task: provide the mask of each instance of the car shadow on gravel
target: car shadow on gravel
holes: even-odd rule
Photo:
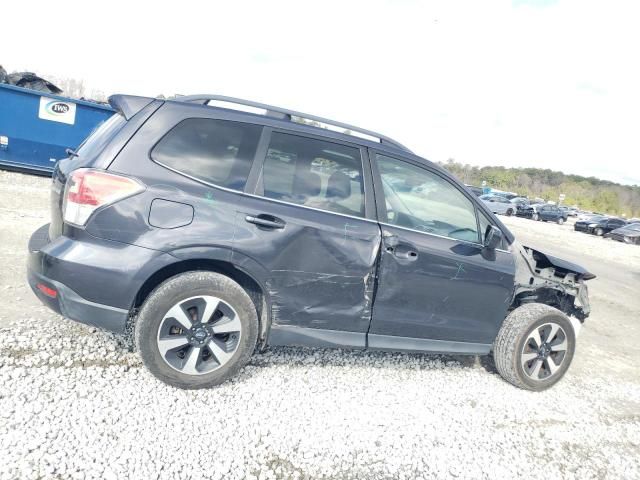
[[[420,369],[456,368],[473,369],[481,368],[490,373],[497,373],[492,356],[428,354],[424,353],[383,352],[377,351],[336,349],[313,349],[301,347],[270,347],[263,353],[256,353],[251,359],[249,364],[256,367],[267,368],[271,366],[285,364],[292,366],[346,367],[357,366],[376,368],[406,368],[407,370]]]

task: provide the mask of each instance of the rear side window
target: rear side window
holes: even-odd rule
[[[199,118],[185,119],[167,133],[153,149],[150,155],[154,161],[184,174],[209,183],[236,190],[242,190],[245,185],[257,147],[262,128],[261,126],[230,121]]]
[[[273,132],[263,168],[263,180],[264,196],[288,202],[338,213],[361,217],[365,216],[364,189],[360,149],[316,139]]]
[[[92,159],[100,153],[105,147],[115,136],[126,123],[125,118],[121,115],[116,113],[97,126],[93,131],[83,142],[77,149],[78,156],[85,160]]]

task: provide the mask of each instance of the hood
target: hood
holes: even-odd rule
[[[574,273],[579,278],[586,280],[590,280],[596,278],[596,275],[589,272],[583,267],[573,263],[545,253],[527,246],[524,247],[531,251],[536,262],[536,266],[539,268],[552,267],[568,273]]]

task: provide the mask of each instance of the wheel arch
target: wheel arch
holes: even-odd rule
[[[142,283],[135,296],[131,310],[132,313],[128,330],[133,328],[135,314],[156,287],[171,277],[190,271],[208,271],[218,273],[226,276],[237,282],[248,294],[255,306],[259,324],[258,348],[263,349],[266,344],[266,341],[271,324],[271,300],[266,285],[267,281],[265,276],[256,274],[255,270],[250,272],[245,268],[239,267],[228,259],[198,257],[192,258],[176,258],[176,261],[160,268],[153,273]]]

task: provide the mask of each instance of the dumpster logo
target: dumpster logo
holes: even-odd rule
[[[39,119],[63,123],[71,125],[75,124],[76,103],[74,103],[56,100],[48,97],[40,97]]]
[[[60,102],[49,102],[46,107],[48,112],[55,115],[62,115],[66,113],[70,110],[70,106],[67,104]]]

